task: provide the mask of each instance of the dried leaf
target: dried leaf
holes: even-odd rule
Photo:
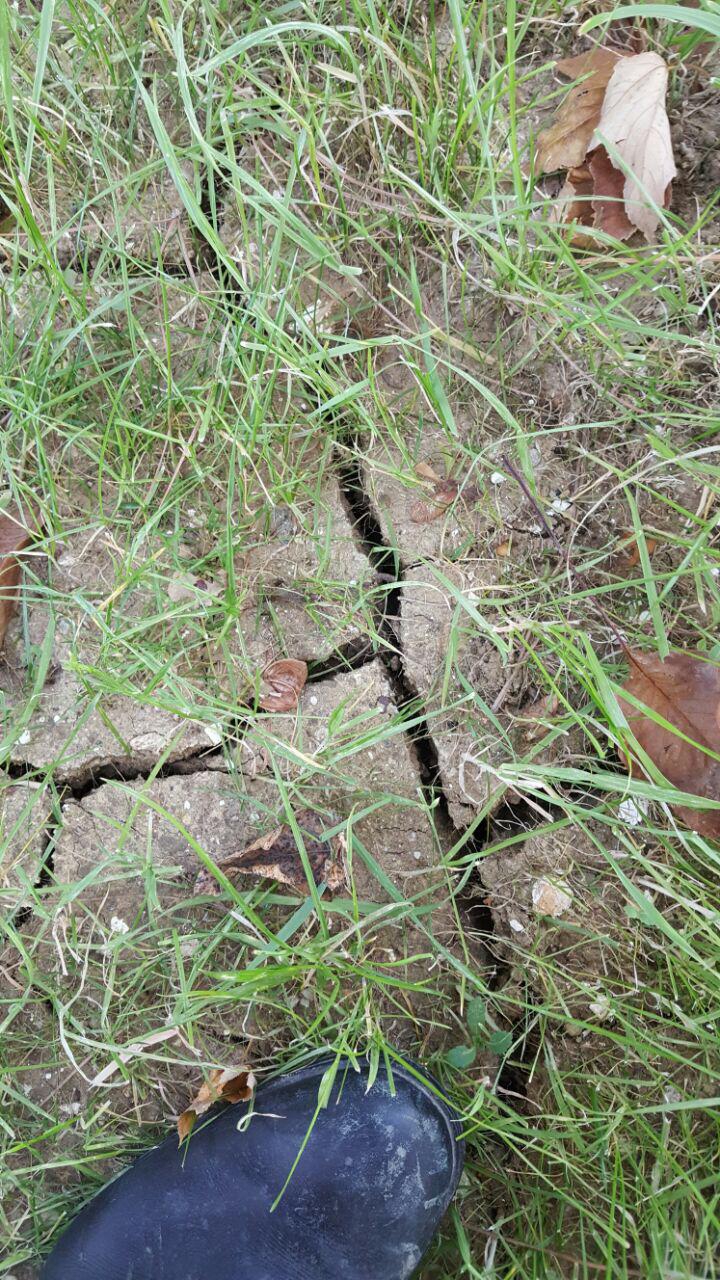
[[[232,871],[261,878],[273,879],[304,894],[308,892],[308,883],[297,842],[289,824],[284,823],[237,853],[217,861],[218,868],[225,873]],[[324,881],[332,892],[346,885],[342,860],[343,842],[337,837],[330,841],[323,839],[324,831],[322,820],[315,812],[303,809],[295,814],[315,883]],[[205,894],[217,894],[221,891],[217,881],[207,870],[202,870],[196,879],[195,892]]]
[[[582,165],[595,130],[600,120],[606,89],[619,61],[624,60],[618,52],[604,48],[596,48],[586,53],[559,61],[555,66],[558,71],[573,78],[586,77],[581,83],[573,86],[561,106],[553,124],[539,135],[536,156],[536,171],[541,174]]]
[[[421,461],[415,466],[415,471],[418,476],[424,479],[432,481],[434,483],[441,482],[442,478],[429,463]]]
[[[577,80],[590,74],[605,76],[608,81],[619,59],[625,56],[620,50],[599,46],[585,52],[562,59],[556,61],[555,66],[556,71],[570,80]]]
[[[458,486],[456,482],[449,480],[440,480],[434,483],[431,503],[418,502],[411,508],[410,517],[413,523],[429,523],[441,517],[447,509],[456,500],[458,493]]]
[[[594,238],[590,232],[580,229],[592,226],[594,218],[592,199],[593,191],[593,179],[586,165],[574,167],[569,171],[565,182],[559,193],[551,215],[551,221],[565,225],[578,224],[571,235],[571,242],[582,247],[594,244]]]
[[[630,222],[650,240],[659,226],[659,217],[648,202],[648,195],[661,209],[665,204],[669,187],[676,172],[673,156],[669,125],[665,107],[668,74],[667,65],[657,53],[647,52],[619,60],[609,80],[596,132],[596,143],[613,145],[631,175],[623,178],[623,194],[626,212]]]
[[[18,554],[31,542],[31,535],[20,519],[18,512],[7,511],[0,514],[0,649],[4,642],[8,626],[17,608],[21,575],[21,561]]]
[[[142,1039],[131,1043],[121,1050],[117,1051],[112,1061],[102,1068],[90,1082],[90,1087],[100,1087],[118,1071],[121,1065],[126,1063],[146,1050],[159,1044],[180,1037],[179,1028],[166,1028],[148,1035]]]
[[[637,542],[635,538],[626,553],[617,557],[616,568],[618,572],[623,573],[635,568],[640,562],[640,550]],[[648,554],[651,557],[654,553],[658,544],[658,540],[650,536],[645,536],[645,543]]]
[[[595,227],[621,241],[629,238],[637,230],[627,216],[623,202],[624,174],[613,166],[605,148],[601,146],[594,149],[588,158],[588,166],[591,177],[593,198],[592,203]]]
[[[287,712],[295,709],[298,705],[300,694],[307,680],[308,668],[304,661],[292,659],[281,659],[275,661],[268,666],[263,674],[263,683],[265,687],[258,700],[258,706],[265,710],[275,712]]]
[[[720,802],[720,763],[692,743],[720,754],[720,667],[695,655],[675,653],[665,659],[633,650],[631,672],[623,688],[678,730],[678,734],[658,723],[622,698],[621,703],[629,724],[639,744],[664,776],[675,788]],[[720,811],[696,810],[680,805],[672,809],[688,827],[706,837],[720,839]],[[630,760],[628,768],[642,772],[636,761]]]
[[[246,1067],[214,1068],[186,1110],[178,1117],[177,1124],[179,1138],[181,1142],[188,1136],[198,1118],[204,1114],[215,1104],[219,1102],[235,1103],[249,1100],[254,1090],[255,1079],[251,1071]]]

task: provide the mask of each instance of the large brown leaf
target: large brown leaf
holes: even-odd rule
[[[262,878],[273,879],[304,894],[308,892],[308,883],[296,838],[289,824],[285,822],[241,851],[217,861],[217,867],[225,873],[230,871]],[[323,839],[324,827],[320,816],[311,810],[300,809],[295,815],[306,853],[316,884],[324,881],[332,892],[346,884],[342,860],[343,842],[337,837],[329,841]],[[214,876],[204,868],[196,878],[195,891],[204,894],[218,894],[221,888]]]
[[[659,226],[659,217],[648,201],[648,195],[660,209],[664,206],[669,194],[669,188],[676,171],[673,156],[669,125],[665,107],[668,74],[667,65],[657,53],[645,52],[619,61],[613,70],[608,83],[596,132],[596,144],[612,144],[619,157],[630,172],[623,180],[625,210],[631,223],[650,240]]]
[[[16,511],[7,511],[0,514],[0,649],[4,642],[7,629],[17,607],[21,574],[21,564],[19,553],[28,546],[31,540],[30,534]]]
[[[720,756],[720,667],[693,655],[676,653],[664,659],[634,650],[631,655],[631,672],[623,688],[679,731],[675,733],[659,724],[624,699],[619,699],[637,741],[667,780],[675,787],[690,794],[720,801],[720,763],[699,748],[704,747]],[[688,826],[705,837],[720,838],[720,810],[696,810],[682,805],[673,807],[675,813]],[[635,760],[629,762],[631,770],[639,770]]]
[[[183,1141],[191,1131],[198,1118],[204,1114],[217,1102],[235,1103],[249,1100],[254,1090],[255,1079],[251,1071],[246,1067],[214,1068],[203,1083],[187,1109],[182,1112],[177,1121],[179,1140]]]
[[[619,240],[625,240],[635,232],[635,227],[627,216],[623,202],[624,175],[612,165],[605,147],[597,147],[588,156],[588,167],[592,178],[594,221],[596,227]]]
[[[573,86],[564,100],[552,125],[539,135],[536,156],[536,167],[538,174],[549,173],[561,169],[570,169],[582,165],[595,130],[599,122],[607,86],[622,55],[616,51],[604,48],[595,48],[586,53],[558,61],[555,68],[562,74],[575,79],[585,77],[582,82]]]

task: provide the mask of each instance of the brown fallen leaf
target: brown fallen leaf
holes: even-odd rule
[[[434,469],[431,464],[421,460],[416,466],[415,469],[416,474],[420,477],[435,483],[441,482],[442,478]]]
[[[177,1121],[178,1136],[181,1142],[189,1135],[198,1118],[204,1114],[217,1102],[226,1102],[231,1104],[250,1099],[254,1090],[255,1079],[251,1071],[246,1067],[214,1068],[203,1083],[187,1109],[180,1114]]]
[[[624,174],[612,165],[606,149],[601,146],[595,148],[588,157],[588,168],[591,176],[592,206],[595,227],[619,240],[626,240],[635,232],[636,228],[627,216],[623,203]]]
[[[665,105],[668,75],[667,65],[657,53],[646,52],[618,60],[609,79],[595,135],[596,144],[614,146],[619,157],[630,172],[623,176],[623,195],[626,213],[631,223],[650,240],[659,226],[659,217],[648,201],[649,196],[660,209],[665,206],[672,180],[676,174],[669,125]]]
[[[21,561],[18,554],[30,544],[31,536],[16,510],[3,512],[0,516],[0,649],[4,642],[8,626],[17,608],[21,575]]]
[[[224,873],[232,871],[261,878],[270,878],[305,895],[308,891],[308,883],[297,842],[289,824],[285,822],[241,851],[218,860],[216,865]],[[323,839],[324,827],[322,820],[314,811],[301,809],[294,814],[301,833],[308,861],[316,884],[324,881],[331,893],[346,885],[342,856],[345,844],[338,836],[330,841]],[[195,881],[195,893],[217,895],[222,889],[214,876],[204,868]]]
[[[595,243],[592,233],[584,228],[592,227],[594,220],[594,211],[592,201],[594,186],[592,176],[587,165],[576,166],[569,170],[564,184],[559,193],[551,214],[551,222],[570,226],[575,225],[571,235],[571,243],[585,248]]]
[[[270,712],[287,712],[295,709],[298,705],[300,694],[307,680],[308,668],[304,661],[292,659],[280,659],[271,663],[263,673],[263,689],[258,700],[259,707]]]
[[[663,660],[656,655],[631,651],[631,673],[622,688],[680,731],[673,733],[621,697],[620,702],[632,730],[639,744],[664,776],[674,787],[694,795],[720,801],[720,763],[699,748],[703,747],[720,755],[720,667],[692,654],[673,653]],[[696,810],[678,804],[672,808],[682,822],[701,835],[715,839],[720,838],[720,810]],[[631,759],[627,762],[630,771],[643,772],[637,761]]]
[[[560,107],[553,124],[539,135],[536,154],[536,170],[539,175],[582,165],[595,130],[600,120],[606,89],[618,63],[624,56],[615,50],[599,47],[581,55],[557,61],[556,68],[560,73],[574,79],[584,77],[581,83],[572,87]]]
[[[456,482],[449,480],[439,480],[434,483],[430,502],[421,501],[413,505],[410,512],[410,518],[413,523],[429,523],[441,517],[450,505],[454,502],[458,495],[458,486]]]
[[[640,550],[637,542],[634,538],[632,542],[625,552],[617,557],[616,566],[617,571],[623,573],[632,569],[638,565],[640,561]],[[658,544],[658,539],[650,536],[645,536],[645,543],[648,554],[651,558],[657,548]]]

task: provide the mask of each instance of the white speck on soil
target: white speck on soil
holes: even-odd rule
[[[513,932],[518,933],[522,933],[526,932],[525,928],[519,920],[513,918],[509,920],[509,926]]]
[[[596,1000],[590,1003],[589,1008],[591,1012],[599,1022],[602,1022],[614,1020],[614,1014],[610,1006],[608,997],[604,994],[599,994]]]
[[[634,827],[639,826],[642,822],[649,809],[649,804],[648,800],[642,797],[634,798],[628,797],[619,804],[618,811],[618,816],[627,826]]]

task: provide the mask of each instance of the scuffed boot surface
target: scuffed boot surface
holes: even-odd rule
[[[394,1070],[395,1097],[382,1077],[366,1093],[366,1074],[339,1070],[328,1106],[319,1112],[302,1155],[276,1208],[271,1211],[304,1142],[317,1108],[318,1089],[326,1062],[275,1079],[258,1090],[247,1121],[248,1105],[229,1107],[198,1128],[181,1149],[174,1135],[139,1159],[134,1166],[103,1190],[71,1225],[46,1263],[41,1280],[405,1280],[413,1273],[432,1238],[456,1188],[464,1157],[459,1122],[432,1092],[404,1071]]]

